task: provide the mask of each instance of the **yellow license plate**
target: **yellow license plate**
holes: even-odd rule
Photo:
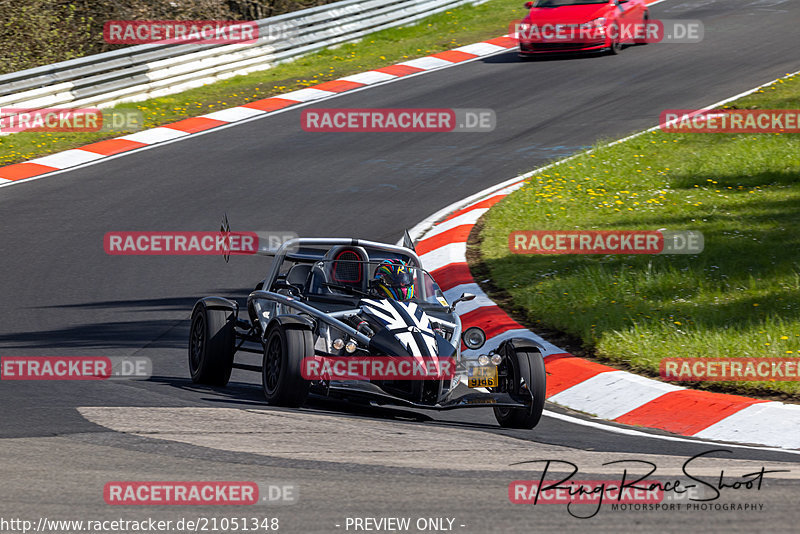
[[[491,367],[470,367],[468,373],[468,387],[474,388],[497,387],[498,383],[497,374],[497,368],[493,366]]]

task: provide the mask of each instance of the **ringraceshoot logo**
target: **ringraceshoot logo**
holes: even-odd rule
[[[785,469],[768,469],[763,465],[748,472],[749,468],[737,473],[722,461],[734,452],[729,449],[709,449],[686,459],[680,469],[682,476],[658,473],[658,466],[649,459],[626,457],[605,462],[601,465],[612,473],[618,471],[619,475],[603,479],[581,479],[579,466],[571,461],[555,459],[538,459],[516,462],[510,465],[533,467],[542,465],[541,473],[536,479],[512,481],[508,486],[508,498],[511,503],[532,505],[547,504],[563,504],[570,516],[581,519],[588,519],[596,516],[606,504],[611,504],[611,511],[705,512],[710,510],[763,511],[763,504],[747,502],[714,502],[726,495],[752,496],[761,490],[768,475],[791,472]],[[718,453],[727,456],[717,459]]]

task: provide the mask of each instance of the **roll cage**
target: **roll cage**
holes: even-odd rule
[[[413,266],[422,269],[421,259],[412,249],[400,246],[366,240],[349,238],[296,238],[284,242],[278,250],[262,253],[265,255],[274,256],[274,260],[262,286],[263,290],[271,290],[279,278],[283,265],[286,260],[299,263],[312,263],[326,259],[326,253],[335,247],[354,248],[363,249],[368,255],[370,259],[385,259],[398,258],[403,259]],[[430,295],[422,294],[420,298],[425,298]]]

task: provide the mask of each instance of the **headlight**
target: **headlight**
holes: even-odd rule
[[[333,348],[337,350],[341,350],[344,346],[345,345],[344,341],[340,338],[336,338],[332,343]]]
[[[353,340],[349,340],[345,345],[345,349],[348,353],[352,353],[351,354],[356,351],[357,347],[357,345]]]
[[[462,338],[466,346],[470,349],[475,350],[481,348],[484,344],[486,340],[485,332],[480,327],[470,327],[464,331]]]
[[[581,28],[587,29],[598,28],[602,28],[605,24],[606,20],[603,16],[599,18],[595,19],[586,23],[580,25]]]
[[[500,364],[502,360],[502,358],[499,354],[495,353],[491,355],[491,362],[496,366]]]
[[[479,356],[478,361],[479,365],[483,366],[487,366],[490,362],[490,360],[488,356],[484,354]]]

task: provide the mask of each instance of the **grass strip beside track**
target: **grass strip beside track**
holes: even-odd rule
[[[471,266],[490,278],[489,293],[534,329],[550,329],[576,340],[586,354],[624,369],[657,377],[662,357],[800,357],[800,134],[673,134],[655,131],[612,146],[597,146],[591,154],[584,154],[531,177],[524,186],[485,214],[479,236],[480,265]],[[701,230],[705,239],[705,251],[696,255],[522,255],[509,252],[508,233],[518,230],[658,230]],[[800,110],[800,75],[785,78],[724,107]],[[800,400],[800,382],[778,381],[770,382],[704,382],[698,387],[796,401]]]
[[[414,25],[388,29],[366,36],[363,40],[312,54],[267,70],[233,78],[177,94],[136,103],[122,104],[109,109],[128,110],[140,110],[144,115],[144,128],[152,128],[187,118],[241,105],[253,101],[308,87],[330,80],[477,42],[507,33],[510,21],[521,18],[524,11],[522,0],[492,0],[478,6],[464,6],[425,18]],[[0,167],[130,133],[126,132],[62,133],[16,133],[0,137]]]

